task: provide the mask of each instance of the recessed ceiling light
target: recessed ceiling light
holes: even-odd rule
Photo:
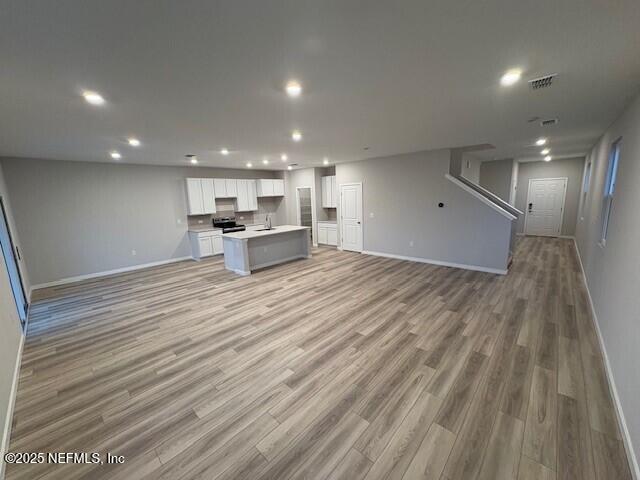
[[[323,164],[326,165],[330,164],[329,163],[328,157],[327,159],[326,156],[323,160]]]
[[[262,163],[266,165],[270,164],[269,163],[269,160],[265,158],[265,159],[262,160]]]
[[[111,158],[115,159],[117,160],[122,158],[121,154],[120,153],[116,151],[111,151],[110,154]]]
[[[542,155],[546,155],[550,153],[550,149],[548,148],[544,148],[546,149],[541,150],[541,152],[540,152]]]
[[[197,156],[196,158],[195,156],[191,158],[190,161],[193,164],[197,164],[198,162]]]
[[[302,91],[302,87],[300,83],[295,80],[291,80],[286,84],[285,89],[289,97],[295,98],[296,97],[300,96],[300,95]]]
[[[130,137],[128,140],[129,145],[136,147],[140,146],[141,142],[136,138]]]
[[[294,130],[291,135],[291,137],[293,141],[298,142],[302,140],[302,135],[300,131],[298,130]]]
[[[104,98],[99,94],[97,92],[91,91],[84,91],[82,95],[87,102],[93,105],[103,105],[105,102]]]
[[[510,86],[516,83],[520,80],[522,72],[518,69],[513,69],[508,71],[501,77],[500,82],[504,86]]]
[[[227,155],[229,154],[229,150],[226,148],[222,148],[220,151],[221,154],[226,156]]]
[[[288,158],[287,154],[285,154],[283,153],[280,158],[281,158],[282,161],[287,161],[288,159]]]
[[[247,162],[246,165],[247,168],[251,168],[253,166],[251,162]]]
[[[286,168],[289,170],[292,170],[293,167],[290,165]]]
[[[537,140],[536,140],[535,144],[538,146],[546,145],[547,139],[542,137]]]
[[[552,156],[548,155],[544,157],[544,161],[548,162],[552,160]]]

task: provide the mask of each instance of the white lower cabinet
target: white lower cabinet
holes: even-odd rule
[[[337,246],[337,224],[333,222],[321,222],[317,222],[318,228],[317,226],[318,236],[317,243],[326,245]]]
[[[204,232],[189,232],[189,236],[192,250],[192,256],[198,260],[204,257],[221,254],[223,253],[223,248],[222,231],[206,231]]]

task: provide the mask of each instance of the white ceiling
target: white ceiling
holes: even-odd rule
[[[118,149],[126,162],[157,164],[184,164],[184,154],[198,154],[201,165],[242,166],[250,159],[259,168],[264,155],[271,157],[270,167],[283,168],[279,153],[287,152],[292,163],[319,166],[324,156],[338,162],[430,149],[489,143],[498,148],[480,153],[483,159],[536,156],[539,149],[529,146],[540,134],[548,137],[555,156],[584,154],[640,87],[640,11],[637,0],[438,1],[412,0],[313,1],[239,0],[216,1],[208,0],[3,0],[0,13],[0,156],[99,161],[110,161],[108,151]],[[536,92],[529,91],[525,80],[510,89],[499,86],[499,78],[507,68],[523,68],[524,80],[550,73],[559,73],[553,88]],[[281,88],[290,77],[303,82],[304,95],[295,101],[286,97]],[[100,109],[86,104],[79,94],[84,89],[97,90],[108,102]],[[559,117],[559,125],[545,129],[526,120],[532,117]],[[144,146],[134,150],[124,142],[128,134],[140,138]],[[301,144],[293,144],[288,135],[296,127],[305,134]],[[234,152],[226,158],[216,152],[223,146]]]

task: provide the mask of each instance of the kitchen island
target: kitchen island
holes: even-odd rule
[[[254,270],[298,259],[311,258],[310,228],[304,226],[282,225],[270,229],[234,232],[222,235],[224,251],[225,268],[241,275],[249,275]]]

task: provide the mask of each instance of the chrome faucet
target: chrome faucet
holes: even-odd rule
[[[271,214],[267,213],[265,219],[265,228],[269,230],[272,228],[271,219]]]

